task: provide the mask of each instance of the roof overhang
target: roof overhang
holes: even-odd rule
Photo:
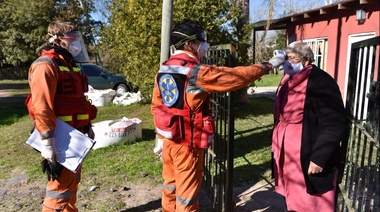
[[[264,20],[256,22],[252,24],[254,31],[273,30],[277,30],[286,29],[288,24],[292,22],[305,20],[314,17],[325,15],[333,14],[337,11],[346,9],[357,8],[358,5],[365,4],[379,3],[378,0],[347,0],[343,1],[337,2],[336,3],[328,5],[322,7],[299,13],[294,14],[278,19],[270,20],[268,27],[268,20]]]

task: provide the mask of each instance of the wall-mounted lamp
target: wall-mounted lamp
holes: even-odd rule
[[[362,22],[366,20],[366,11],[363,9],[360,9],[356,10],[356,19],[358,22]]]

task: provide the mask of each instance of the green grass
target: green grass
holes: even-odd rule
[[[0,104],[0,126],[15,123],[21,118],[27,114],[27,112],[24,107],[23,103],[15,103],[11,102],[13,103],[4,104]],[[23,98],[30,92],[29,86],[27,80],[1,80],[0,83],[0,90],[7,92],[5,96],[15,96]]]
[[[273,118],[272,114],[273,108],[273,100],[265,98],[252,98],[249,105],[240,106],[236,112],[235,124],[234,163],[234,184],[239,185],[251,182],[255,182],[268,177],[266,172],[270,169],[271,155],[270,156],[271,148],[270,150],[271,142],[271,132],[273,124]]]
[[[138,118],[142,120],[142,139],[135,141],[91,151],[84,163],[84,184],[91,185],[115,185],[127,180],[131,182],[141,181],[155,185],[162,183],[161,173],[162,165],[158,158],[153,153],[155,135],[153,122],[149,104],[135,104],[127,106],[118,106],[111,103],[98,108],[98,114],[93,123],[108,120],[120,119],[124,116],[131,118]],[[265,176],[265,172],[270,168],[270,133],[273,120],[272,115],[273,101],[265,98],[256,98],[251,100],[250,104],[239,107],[236,113],[235,129],[236,135],[235,139],[234,181],[236,185],[259,180]],[[32,149],[25,143],[33,124],[23,103],[5,103],[1,105],[0,128],[0,140],[2,147],[0,151],[0,180],[12,178],[15,171],[29,174],[31,180],[46,178],[40,170],[39,164],[41,159],[40,155]]]
[[[28,114],[28,113],[23,103],[3,103],[1,104],[0,105],[0,126],[7,125],[9,125],[17,122],[21,119]]]
[[[27,80],[0,80],[0,89],[8,90],[10,91],[10,95],[24,95],[29,93],[30,89]]]
[[[263,76],[258,80],[254,82],[255,86],[260,87],[274,86],[278,86],[280,81],[283,76],[283,74],[268,74]]]

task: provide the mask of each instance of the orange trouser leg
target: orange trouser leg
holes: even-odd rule
[[[202,181],[203,173],[203,165],[204,149],[196,149],[190,154],[187,147],[165,139],[164,143],[162,156],[163,162],[163,175],[164,181],[162,201],[162,212],[173,212],[175,211],[182,212],[198,211],[199,205],[198,196]]]
[[[46,188],[46,195],[43,204],[42,212],[51,212],[55,211],[66,212],[77,212],[78,210],[75,205],[77,196],[78,185],[80,181],[81,171],[81,166],[75,174],[66,168],[63,168],[62,173],[58,180],[53,181],[49,181]]]

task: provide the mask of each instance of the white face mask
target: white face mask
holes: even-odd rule
[[[80,53],[82,49],[81,42],[78,40],[74,40],[76,41],[71,42],[68,49],[70,53],[71,53],[73,57],[75,57]]]
[[[205,42],[202,42],[198,47],[197,51],[197,55],[200,57],[202,57],[207,53],[208,49],[208,44],[205,40]]]
[[[304,68],[302,64],[302,62],[301,62],[294,64],[293,64],[288,61],[286,61],[283,66],[284,67],[284,71],[285,73],[290,75],[292,76],[300,71]]]

